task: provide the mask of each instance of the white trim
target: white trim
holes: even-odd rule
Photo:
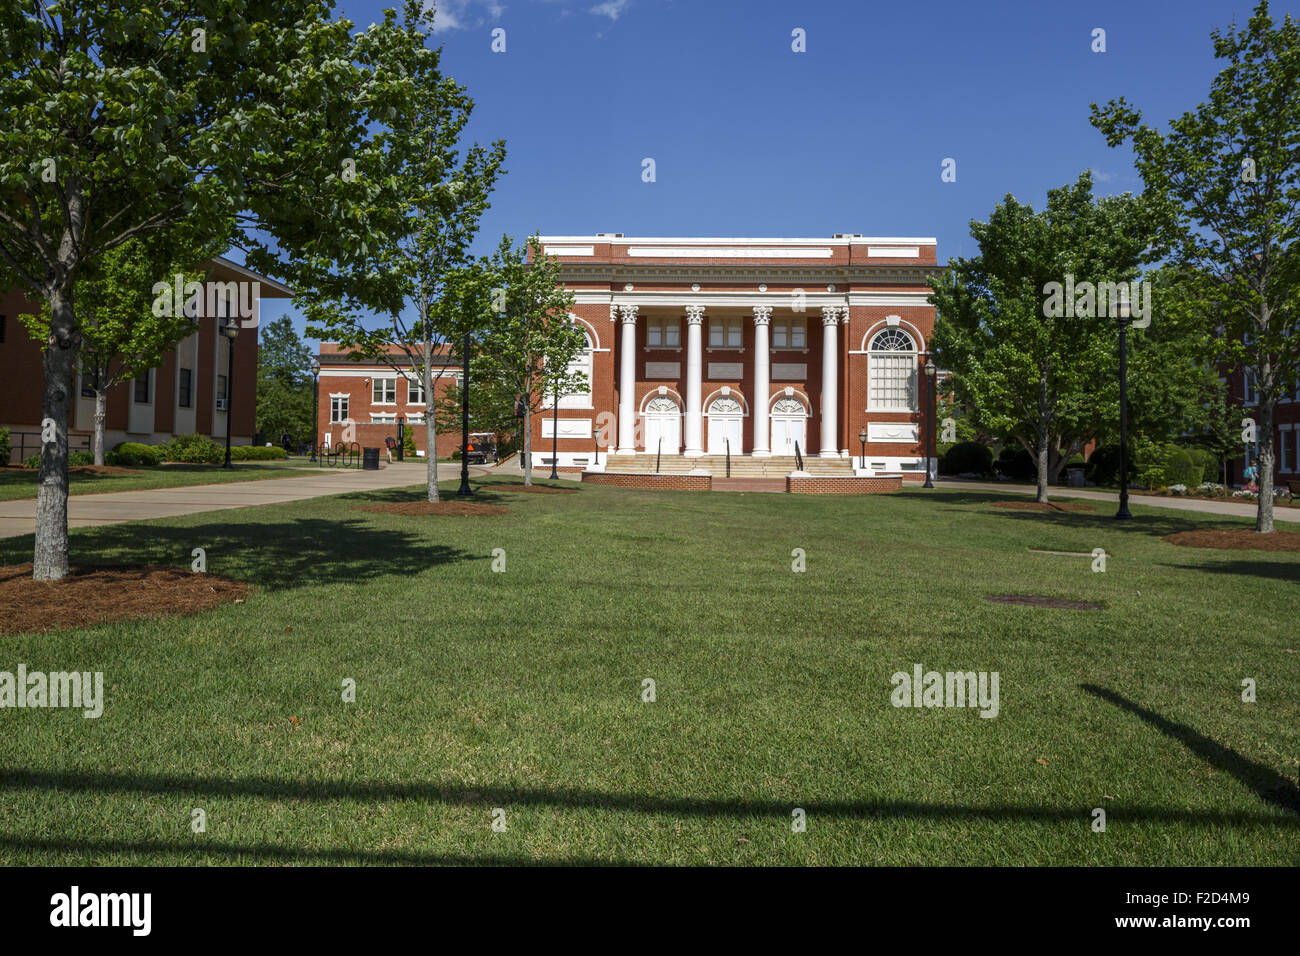
[[[684,245],[715,244],[738,245],[830,245],[835,246],[879,244],[936,245],[938,240],[933,237],[873,237],[819,238],[693,237],[616,237],[597,235],[576,236],[539,236],[538,240],[544,245],[548,243],[585,243],[619,245],[661,245],[665,244]]]
[[[895,328],[903,326],[913,340],[916,354],[925,354],[927,350],[925,340],[919,329],[913,324],[896,316],[888,316],[884,319],[876,321],[866,330],[861,341],[860,349],[852,351],[851,354],[870,354],[869,341],[872,337],[884,328]],[[898,319],[897,323],[891,323],[889,319]]]
[[[891,292],[854,291],[847,294],[849,306],[910,307],[920,307],[933,308],[933,305],[925,300],[934,293],[928,290],[924,292],[895,291]]]
[[[919,246],[898,247],[878,246],[868,246],[868,258],[919,258],[920,253]]]
[[[627,249],[628,257],[691,258],[832,258],[832,248],[728,247],[724,246],[698,247],[682,246],[678,247],[632,246]]]
[[[550,256],[594,256],[594,246],[589,245],[585,246],[551,246],[543,245],[543,254]]]

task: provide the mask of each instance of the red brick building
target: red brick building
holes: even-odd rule
[[[322,446],[356,441],[362,447],[383,447],[385,437],[397,437],[399,415],[413,435],[418,456],[426,454],[425,404],[418,377],[409,371],[401,373],[394,370],[409,364],[401,352],[389,355],[390,363],[361,363],[352,361],[338,343],[322,342],[318,359],[321,367],[318,388],[317,432]],[[441,399],[448,390],[460,387],[460,370],[449,349],[443,348],[434,373],[435,400]],[[461,436],[458,430],[437,435],[438,458],[448,458],[459,446]]]
[[[1285,487],[1286,479],[1300,479],[1300,383],[1290,393],[1280,398],[1274,412],[1275,485]],[[1226,377],[1230,402],[1243,407],[1243,417],[1254,416],[1258,425],[1258,395],[1254,382],[1254,377],[1250,370],[1232,370]],[[1233,484],[1244,484],[1243,474],[1247,456],[1253,463],[1258,464],[1258,443],[1243,444],[1240,456],[1229,462],[1229,481]],[[1207,476],[1207,480],[1220,480]]]
[[[161,365],[136,379],[111,388],[107,395],[105,449],[125,440],[157,445],[178,434],[201,433],[224,442],[228,409],[233,416],[230,425],[234,444],[250,444],[255,432],[258,326],[261,298],[291,298],[293,290],[220,257],[207,264],[211,269],[200,304],[188,311],[196,319],[197,330],[165,355]],[[0,296],[0,426],[11,429],[13,462],[38,453],[43,381],[40,343],[32,340],[17,315],[36,313],[40,307],[20,290]],[[93,429],[94,395],[83,375],[78,374],[69,424],[69,447],[74,450],[88,450]],[[233,391],[227,381],[231,342],[218,331],[218,315],[239,316],[240,332],[234,344]],[[217,299],[224,299],[229,305],[219,308]]]
[[[717,476],[729,451],[734,467],[762,468],[764,474],[792,470],[796,446],[808,469],[818,474],[925,474],[926,384],[922,373],[935,316],[925,279],[939,272],[934,238],[870,238],[842,233],[829,239],[626,238],[621,234],[540,237],[545,252],[562,263],[561,280],[576,298],[571,318],[587,335],[588,347],[575,365],[591,382],[591,392],[559,399],[557,453],[559,467],[642,472],[652,460],[664,472],[710,471]],[[537,466],[551,465],[553,410],[534,417],[532,439]]]

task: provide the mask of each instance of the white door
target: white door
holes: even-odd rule
[[[771,421],[771,450],[773,455],[791,456],[795,455],[795,445],[796,441],[802,454],[807,454],[806,433],[806,417],[774,417]]]
[[[656,453],[662,448],[663,453],[677,455],[680,451],[680,416],[676,413],[669,415],[646,415],[646,435],[645,450],[649,453]]]
[[[741,434],[742,430],[742,418],[738,416],[712,414],[709,418],[709,454],[725,455],[728,451],[728,440],[730,453],[734,455],[742,454]]]

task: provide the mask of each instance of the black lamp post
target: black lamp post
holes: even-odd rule
[[[1127,410],[1127,328],[1131,319],[1127,301],[1121,301],[1117,320],[1119,329],[1119,374],[1120,396],[1119,414],[1120,418],[1120,488],[1119,507],[1114,517],[1119,520],[1131,519],[1133,517],[1128,508],[1128,433]]]
[[[934,442],[935,430],[937,375],[937,369],[932,358],[928,357],[924,369],[928,384],[929,412],[928,418],[927,441],[926,480],[923,487],[933,489],[932,475],[935,446]]]
[[[558,384],[557,379],[553,408],[553,434],[552,467],[549,479],[559,479],[557,467],[558,459],[558,403],[559,399]]]
[[[312,446],[311,460],[316,462],[318,426],[319,375],[320,371],[320,364],[317,358],[313,357],[310,364],[310,369],[313,376],[313,414],[311,448]]]
[[[462,350],[462,433],[461,460],[461,483],[456,495],[463,497],[468,497],[474,494],[469,482],[468,459],[467,455],[469,443],[469,415],[470,335],[468,331],[464,334]],[[426,454],[436,454],[436,448],[426,450]]]
[[[404,461],[405,422],[405,416],[401,414],[396,416],[397,426],[397,460],[400,462]]]
[[[860,430],[858,436],[861,447],[861,466],[865,471],[865,446],[868,436],[867,430],[864,428]]]
[[[231,459],[231,426],[233,415],[233,370],[235,342],[239,334],[238,323],[233,318],[221,327],[222,334],[229,340],[229,351],[228,372],[226,386],[226,420],[225,453],[223,468],[228,469],[232,468]]]

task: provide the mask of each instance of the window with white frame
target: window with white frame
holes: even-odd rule
[[[1257,383],[1257,377],[1254,369],[1248,368],[1243,371],[1243,404],[1248,405],[1257,405],[1259,402],[1259,393]]]
[[[1292,462],[1289,453],[1293,438],[1296,432],[1288,430],[1281,430],[1279,433],[1279,460],[1278,471],[1281,473],[1291,473],[1293,470]]]
[[[408,395],[407,404],[425,405],[425,400],[423,384],[417,376],[407,374],[406,378],[408,386]]]
[[[909,335],[898,328],[889,327],[876,334],[870,342],[868,376],[869,409],[874,410],[915,410],[917,353],[915,344]]]
[[[372,404],[396,404],[396,375],[391,376],[375,376],[372,380]]]
[[[348,421],[349,417],[349,397],[345,395],[335,395],[331,397],[331,412],[330,423],[340,423]]]
[[[801,318],[774,320],[771,325],[771,343],[773,348],[794,348],[801,349],[806,347],[806,320]]]
[[[371,424],[396,424],[396,413],[371,413]]]
[[[656,348],[680,348],[680,319],[664,319],[650,318],[647,324],[647,347]]]
[[[592,381],[594,348],[589,334],[586,346],[567,367],[571,378],[580,376],[586,387],[584,391],[561,394],[558,404],[560,408],[592,408],[591,385]],[[554,405],[554,392],[544,395],[542,407],[549,408]]]
[[[738,318],[711,318],[709,329],[709,348],[737,348],[741,347],[743,340],[742,336],[743,332],[742,320]]]

